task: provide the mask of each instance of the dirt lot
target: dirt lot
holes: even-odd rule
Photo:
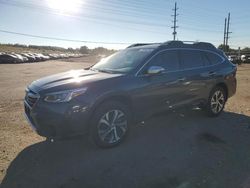
[[[0,179],[1,181],[10,162],[14,159],[19,152],[26,147],[31,144],[44,140],[43,138],[34,134],[28,126],[25,118],[23,115],[23,105],[24,91],[27,85],[33,81],[44,76],[56,73],[90,66],[90,62],[94,62],[97,60],[93,57],[88,58],[84,58],[70,59],[61,61],[49,61],[37,63],[15,64],[10,64],[0,65],[0,133]]]
[[[67,140],[51,143],[45,142],[43,138],[35,134],[28,125],[23,115],[23,101],[25,87],[32,81],[43,76],[59,72],[86,67],[96,60],[92,56],[79,59],[64,61],[50,61],[34,64],[0,65],[0,183],[2,179],[2,187],[22,187],[26,188],[31,187],[39,188],[58,187],[62,188],[67,187],[170,187],[182,188],[187,187],[211,187],[215,188],[228,187],[242,187],[246,188],[250,187],[250,152],[249,148],[250,140],[250,65],[239,65],[237,74],[238,84],[237,94],[228,101],[225,111],[217,118],[208,118],[201,111],[185,109],[171,113],[162,114],[145,121],[145,124],[139,124],[133,127],[127,140],[118,147],[106,150],[96,148],[87,144],[85,139],[77,139]]]

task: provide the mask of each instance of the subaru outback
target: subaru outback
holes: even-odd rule
[[[98,146],[105,147],[111,147],[120,143],[126,136],[131,125],[159,112],[180,107],[188,104],[193,106],[197,106],[206,111],[209,116],[217,116],[222,112],[228,98],[234,95],[236,91],[236,66],[229,61],[223,52],[214,47],[212,44],[203,42],[187,43],[179,41],[170,41],[165,43],[145,44],[135,44],[106,58],[89,68],[80,70],[74,70],[49,76],[32,82],[26,89],[26,95],[24,100],[25,114],[32,128],[40,135],[49,138],[59,138],[77,135],[89,135]]]

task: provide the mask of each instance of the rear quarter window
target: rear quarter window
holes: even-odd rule
[[[210,52],[204,52],[207,59],[210,65],[214,65],[217,64],[222,63],[224,59],[220,56],[214,53]]]

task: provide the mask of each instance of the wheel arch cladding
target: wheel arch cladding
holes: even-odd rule
[[[133,111],[132,100],[129,96],[123,95],[114,95],[110,96],[107,96],[101,99],[97,102],[96,103],[94,106],[89,119],[91,122],[91,120],[93,117],[97,109],[103,104],[107,102],[118,102],[127,107],[130,112],[131,119],[132,121],[134,117],[133,115]]]

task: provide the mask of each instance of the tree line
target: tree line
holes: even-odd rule
[[[103,47],[99,47],[92,49],[91,49],[86,46],[82,46],[79,48],[66,48],[54,46],[48,46],[32,45],[14,44],[0,44],[0,46],[4,47],[5,46],[15,47],[18,48],[22,48],[26,50],[33,49],[40,50],[44,50],[59,51],[65,53],[75,53],[88,54],[92,54],[96,55],[100,54],[104,54],[108,55],[111,54],[115,52],[115,50],[111,50]]]
[[[222,44],[218,46],[218,49],[220,49],[227,53],[238,53],[239,51],[239,49],[233,49],[229,47],[231,46],[227,45],[224,45]],[[244,47],[246,48],[240,49],[241,54],[242,53],[250,54],[250,48],[248,47]]]

